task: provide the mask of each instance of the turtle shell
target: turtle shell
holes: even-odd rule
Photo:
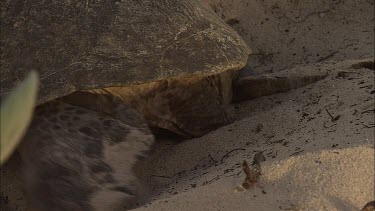
[[[250,51],[243,39],[220,19],[207,5],[195,0],[163,0],[153,1],[149,0],[73,1],[67,0],[55,1],[5,0],[0,3],[2,8],[1,17],[1,96],[5,95],[28,71],[34,69],[39,72],[41,81],[38,99],[39,104],[67,95],[77,90],[98,88],[154,81],[162,79],[193,75],[209,75],[229,70],[238,69],[245,65]]]

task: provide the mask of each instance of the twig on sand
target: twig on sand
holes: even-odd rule
[[[212,162],[213,161],[215,163],[219,162],[217,160],[213,158],[211,154],[208,155],[208,156]]]
[[[340,115],[338,115],[335,117],[327,110],[329,109],[325,109],[328,114],[331,118],[332,122],[333,122],[337,121],[340,117]]]
[[[297,151],[291,154],[290,156],[295,156],[305,151],[306,150],[299,150],[301,151]]]
[[[369,123],[371,124],[367,125],[363,123],[361,124],[366,128],[374,128],[375,126],[375,124],[373,123]]]
[[[247,149],[241,148],[236,148],[238,149],[234,149],[230,151],[223,156],[221,160],[222,163],[224,159],[228,157],[228,155],[235,151],[244,151]]]
[[[375,113],[375,109],[369,109],[371,110],[366,110],[362,112],[361,113],[361,114],[370,113]]]
[[[337,51],[339,50],[335,51],[331,53],[324,57],[321,57],[321,58],[317,60],[317,62],[321,62],[328,59],[332,57],[340,51]]]
[[[157,177],[162,178],[171,179],[171,177],[162,175],[150,175],[153,177]]]

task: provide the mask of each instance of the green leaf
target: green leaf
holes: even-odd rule
[[[2,165],[9,157],[16,148],[23,136],[27,128],[31,121],[34,108],[37,96],[37,91],[39,82],[38,75],[35,71],[31,71],[27,76],[25,80],[23,81],[13,90],[10,93],[7,97],[3,102],[1,106],[0,115],[1,120],[0,135],[1,139],[0,146],[0,165]]]

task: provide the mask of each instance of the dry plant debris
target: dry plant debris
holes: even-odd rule
[[[241,186],[237,186],[235,189],[235,192],[242,191],[243,191],[243,189],[249,190],[251,188],[258,182],[261,174],[261,167],[260,163],[266,160],[264,154],[263,156],[263,152],[258,152],[254,157],[252,165],[252,168],[250,168],[247,162],[248,161],[243,161],[242,166],[242,168],[246,176],[244,181]]]

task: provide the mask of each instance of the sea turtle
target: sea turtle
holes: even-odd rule
[[[37,69],[41,77],[41,84],[34,118],[19,148],[26,182],[25,187],[31,207],[41,210],[117,210],[121,207],[132,207],[135,199],[145,193],[132,172],[133,165],[152,145],[154,138],[149,129],[165,129],[185,137],[200,136],[231,121],[226,112],[226,107],[232,100],[232,92],[237,100],[246,99],[289,89],[295,85],[277,76],[252,76],[245,66],[250,50],[241,37],[221,20],[210,8],[198,1],[190,0],[162,0],[158,1],[140,0],[73,2],[67,0],[37,3],[30,1],[1,1],[2,12],[1,61],[1,94],[2,98],[30,69]],[[310,77],[298,86],[317,80],[320,76]]]
[[[119,87],[174,78],[194,76],[203,77],[224,71],[240,69],[246,62],[250,50],[241,38],[206,6],[198,1],[190,0],[163,0],[159,1],[139,0],[73,2],[68,0],[39,2],[15,0],[17,1],[1,1],[1,98],[31,69],[36,69],[40,76],[40,86],[34,118],[18,149],[21,159],[27,197],[31,207],[36,210],[117,210],[121,207],[132,206],[136,197],[143,194],[143,189],[137,182],[132,170],[134,163],[150,148],[154,139],[142,117],[115,95],[99,95],[81,91],[109,87]],[[74,103],[68,95],[80,93],[82,98]],[[91,102],[88,107],[76,105],[84,102]]]
[[[280,92],[284,92],[296,88],[315,82],[325,77],[327,73],[321,72],[311,72],[306,74],[289,71],[277,73],[261,75],[252,75],[252,69],[246,66],[240,69],[223,71],[219,73],[207,76],[196,76],[172,78],[136,85],[132,85],[116,87],[108,87],[83,91],[74,93],[66,97],[65,100],[72,104],[92,109],[99,109],[101,108],[93,103],[96,96],[106,95],[111,96],[115,96],[121,101],[138,111],[145,118],[146,122],[155,135],[161,130],[171,132],[185,138],[199,137],[217,128],[225,125],[231,123],[234,119],[228,111],[228,105],[233,101],[247,100]],[[103,112],[103,109],[97,111]],[[87,98],[94,98],[90,100]]]

